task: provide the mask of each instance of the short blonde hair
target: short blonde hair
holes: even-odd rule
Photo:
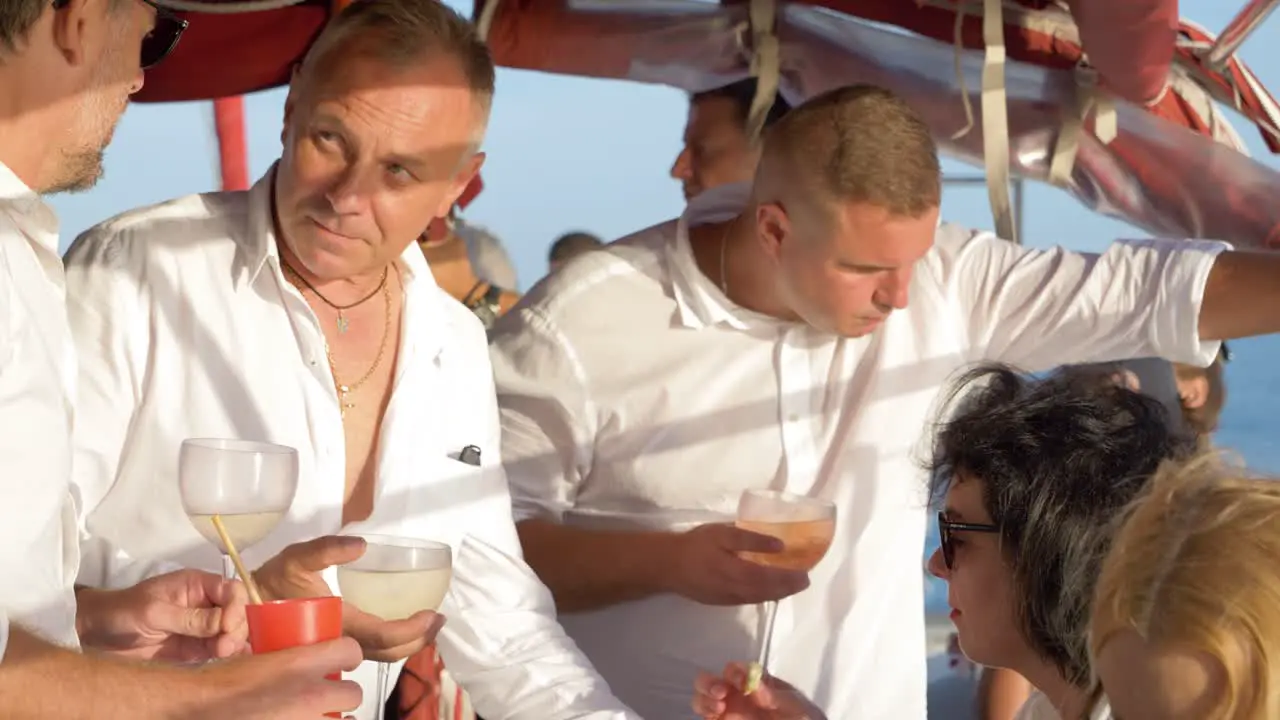
[[[41,16],[48,8],[49,3],[44,0],[5,0],[0,5],[0,52],[12,52],[17,50]]]
[[[438,0],[354,0],[331,20],[314,42],[304,61],[304,69],[312,71],[322,67],[330,55],[340,49],[351,49],[353,44],[361,54],[394,65],[402,65],[441,55],[457,59],[483,113],[487,117],[495,87],[496,71],[489,49],[468,19]]]
[[[765,132],[761,160],[756,177],[757,193],[773,201],[784,198],[792,205],[804,198],[816,196],[820,201],[864,204],[885,209],[893,216],[917,218],[939,207],[941,200],[941,168],[936,146],[925,120],[903,99],[888,89],[866,84],[856,84],[837,88],[815,96],[787,113]]]
[[[1214,455],[1204,455],[1185,465],[1169,463],[1156,474],[1146,492],[1129,508],[1099,577],[1092,611],[1090,647],[1095,656],[1114,634],[1131,628],[1152,644],[1201,652],[1217,660],[1226,680],[1225,692],[1217,700],[1215,713],[1205,720],[1246,718],[1269,719],[1280,718],[1280,571],[1280,480],[1249,476],[1242,468]]]

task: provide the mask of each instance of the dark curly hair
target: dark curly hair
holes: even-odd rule
[[[940,502],[955,481],[981,480],[984,506],[1000,532],[1002,549],[1014,575],[1017,624],[1031,647],[1076,686],[1087,687],[1091,675],[1086,638],[1094,582],[1109,548],[1118,515],[1135,497],[1164,460],[1192,456],[1197,446],[1191,437],[1171,429],[1163,404],[1099,375],[1070,370],[1033,378],[1004,365],[987,365],[968,372],[956,385],[950,400],[957,413],[938,430],[930,464],[930,496]]]

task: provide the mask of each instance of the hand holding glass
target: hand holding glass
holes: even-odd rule
[[[219,515],[234,546],[241,551],[259,542],[274,529],[291,505],[296,492],[299,470],[297,451],[290,447],[268,443],[229,439],[187,439],[182,443],[179,460],[179,477],[180,493],[185,512],[198,532],[217,547],[222,554],[224,577],[235,578],[234,566],[212,522],[213,515]]]
[[[739,528],[779,538],[784,544],[784,549],[777,553],[741,553],[745,559],[767,566],[806,572],[812,570],[824,556],[831,544],[834,536],[836,510],[834,504],[828,501],[783,492],[767,490],[746,490],[740,497],[736,524]],[[767,668],[773,626],[777,610],[777,601],[765,602],[766,623],[761,637],[757,664],[760,669],[752,668],[753,672],[758,673]]]
[[[448,590],[452,576],[452,549],[446,544],[421,539],[374,535],[361,535],[367,543],[366,551],[359,559],[338,567],[337,580],[343,599],[360,610],[388,621],[403,620],[419,612],[438,610]],[[388,663],[379,663],[375,700],[377,720],[383,720],[389,670]]]

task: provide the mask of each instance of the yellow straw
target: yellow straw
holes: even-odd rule
[[[261,596],[251,574],[247,572],[239,555],[219,515],[215,514],[212,517],[212,524],[217,532],[227,553],[231,559],[236,570],[246,587],[251,603],[256,604],[262,604]]]

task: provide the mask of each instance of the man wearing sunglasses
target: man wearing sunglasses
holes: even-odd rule
[[[59,257],[57,219],[40,195],[91,188],[102,173],[102,156],[130,96],[143,86],[142,67],[160,61],[174,46],[186,23],[138,0],[6,0],[0,4],[0,577],[0,716],[8,718],[60,717],[129,718],[215,717],[308,719],[358,706],[361,692],[352,683],[328,682],[322,677],[356,666],[360,649],[350,640],[279,654],[231,660],[198,669],[131,664],[128,659],[199,661],[240,651],[244,640],[243,591],[213,575],[188,571],[158,576],[133,589],[86,592],[78,599],[73,586],[79,563],[81,493],[71,482],[71,436],[76,369],[71,334],[63,301],[64,271]],[[124,652],[115,659],[75,652],[82,643]]]

